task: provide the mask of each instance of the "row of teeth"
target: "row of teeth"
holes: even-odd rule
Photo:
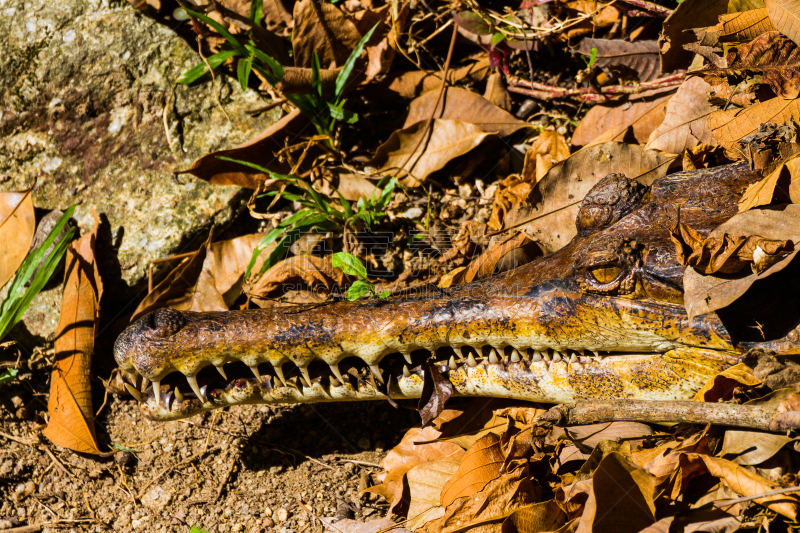
[[[527,350],[520,351],[514,348],[508,357],[501,357],[496,348],[491,348],[486,360],[490,364],[499,364],[503,359],[506,364],[523,362],[536,363],[543,362],[548,365],[562,361],[569,364],[590,364],[598,361],[602,361],[604,357],[596,351],[591,351],[594,356],[586,356],[583,350],[573,352],[554,350],[552,355],[546,350],[534,350],[529,354]],[[447,362],[447,366],[452,370],[456,370],[460,364],[466,363],[470,368],[479,365],[478,361],[471,351],[467,352],[466,348],[462,348],[462,358],[457,360],[452,355]],[[187,382],[197,398],[205,402],[207,386],[200,387],[195,376],[186,375]],[[162,387],[160,381],[152,381],[153,390],[156,406],[160,403],[162,396]],[[367,365],[379,383],[384,384],[382,372],[377,364]],[[346,382],[337,365],[329,365],[331,372],[340,384]],[[282,367],[273,365],[276,376],[284,386],[287,386],[287,381],[283,373]],[[299,369],[303,379],[308,386],[312,383],[307,366],[300,366]],[[132,384],[125,383],[126,388],[137,400],[141,401],[142,395]],[[176,385],[174,392],[175,398],[180,402],[184,402],[184,397]],[[257,367],[249,366],[257,380],[261,381],[262,377]],[[225,381],[229,381],[223,367],[214,365]],[[403,376],[407,378],[412,375],[408,365],[403,365]],[[144,391],[151,382],[146,377],[142,377],[143,381],[141,390]],[[408,364],[413,364],[409,353],[402,353]],[[172,392],[166,392],[167,406]],[[134,376],[134,381],[138,381],[138,376]],[[478,359],[484,358],[480,355]]]

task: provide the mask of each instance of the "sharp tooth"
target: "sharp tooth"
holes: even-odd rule
[[[519,362],[521,360],[519,352],[515,349],[511,352],[510,361],[513,363]]]
[[[467,360],[467,362],[470,367],[474,367],[477,366],[477,362],[474,357],[472,353],[469,353]]]
[[[339,382],[343,385],[345,383],[337,364],[329,364],[330,369],[331,371]]]
[[[215,365],[216,368],[220,375],[227,381],[228,381],[228,379],[222,365],[218,365],[218,366]]]
[[[410,352],[401,352],[404,358],[408,364],[413,364],[412,361]]]
[[[525,361],[530,361],[531,359],[531,357],[527,349],[525,349],[520,351],[522,358]]]
[[[201,402],[205,403],[205,399],[199,387],[195,376],[185,376],[189,384],[196,396]]]
[[[161,402],[161,394],[160,381],[153,381],[153,389],[155,398],[156,406],[159,406]]]
[[[545,361],[551,361],[551,357],[547,351],[543,351],[545,352],[542,352],[542,356]]]
[[[570,358],[569,361],[569,363],[576,363],[578,360],[576,354],[573,353]]]
[[[403,376],[407,378],[412,376],[409,369],[407,365],[404,365],[403,368]]]
[[[538,362],[542,361],[542,358],[539,352],[535,352],[532,358],[532,362]]]
[[[288,386],[286,381],[282,370],[282,366],[279,364],[277,365],[273,365],[274,370],[278,378],[284,386]]]
[[[137,401],[141,402],[142,398],[142,396],[141,392],[128,383],[124,383],[125,386],[128,391]]]
[[[307,366],[300,366],[302,367],[298,367],[302,375],[309,387],[313,386],[312,385],[312,382],[309,374]]]
[[[561,357],[560,352],[555,352],[553,356],[552,355],[552,360],[553,362],[557,362],[561,360]]]
[[[383,384],[384,382],[379,366],[376,364],[372,364],[374,365],[369,365],[369,367],[372,372],[380,383]]]
[[[457,364],[456,364],[454,356],[451,356],[449,359],[448,364],[449,368],[454,370],[457,369]]]
[[[494,364],[500,363],[499,362],[499,358],[498,360],[497,352],[493,349],[492,348],[489,354],[489,363]]]
[[[165,395],[165,405],[167,409],[171,411],[171,405],[172,401],[173,393],[172,391],[168,391]]]
[[[261,376],[259,371],[257,365],[253,366],[251,366],[249,367],[255,376],[259,381],[261,380]]]
[[[590,350],[593,354],[594,356],[598,357],[600,356],[599,351],[594,350]]]
[[[151,381],[147,378],[143,376],[142,377],[142,383],[140,389],[140,391],[144,392],[147,388],[150,382]]]
[[[200,388],[200,393],[203,400],[203,402],[205,402],[207,397],[206,394],[208,385],[204,385],[204,386]]]
[[[184,401],[184,397],[177,386],[176,386],[174,391],[176,400],[181,403]]]
[[[558,350],[554,350],[555,353],[559,355],[563,358],[566,358],[566,354],[562,351]]]

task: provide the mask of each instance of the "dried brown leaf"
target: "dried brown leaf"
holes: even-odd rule
[[[490,482],[498,477],[505,460],[505,455],[502,448],[501,437],[494,433],[488,433],[475,442],[466,452],[457,471],[444,486],[441,492],[441,504],[447,507],[457,499],[475,494],[480,491]]]
[[[777,30],[788,37],[797,44],[800,45],[800,1],[796,0],[765,0],[765,5],[771,22]]]
[[[431,129],[426,128],[426,121],[418,122],[404,129],[394,132],[387,141],[378,147],[375,156],[369,164],[379,168],[383,172],[395,174],[399,169],[400,180],[403,185],[416,188],[432,173],[441,169],[452,160],[473,150],[490,135],[474,124],[453,120],[434,119]],[[424,134],[424,141],[420,141]]]
[[[722,448],[717,455],[741,465],[756,465],[765,461],[772,457],[787,444],[796,440],[785,435],[754,431],[728,429],[725,433]]]
[[[94,254],[96,237],[100,221],[93,209],[95,229],[69,245],[66,255],[66,275],[59,322],[55,342],[56,361],[53,367],[48,405],[49,419],[43,434],[55,444],[80,452],[96,454],[100,453],[95,434],[91,392],[91,361],[99,317],[99,304],[103,289]]]
[[[247,294],[254,299],[268,299],[275,296],[275,292],[283,287],[287,282],[303,282],[310,290],[326,296],[333,290],[342,286],[349,278],[339,269],[332,266],[329,256],[321,257],[310,255],[302,255],[288,258],[281,261],[264,273],[254,286],[247,288]]]
[[[580,122],[572,137],[572,144],[578,146],[586,145],[604,133],[612,130],[616,133],[611,140],[622,141],[621,136],[628,128],[632,126],[633,135],[637,142],[646,143],[652,133],[661,125],[666,115],[667,104],[673,93],[655,95],[651,98],[611,105],[599,105],[593,106]]]
[[[0,289],[4,286],[14,275],[30,249],[35,233],[36,225],[32,194],[32,189],[20,192],[0,192]]]
[[[415,71],[389,73],[384,80],[375,86],[375,92],[371,95],[377,97],[391,95],[404,99],[412,99],[435,89],[439,89],[442,83],[440,71]],[[487,54],[467,65],[449,70],[447,78],[448,84],[452,85],[465,80],[480,82],[486,79],[491,73],[490,61]]]
[[[276,153],[285,147],[286,142],[295,142],[303,133],[307,133],[311,127],[310,122],[296,109],[251,140],[232,148],[209,153],[195,160],[188,169],[177,172],[176,174],[188,173],[216,185],[234,185],[255,190],[261,185],[265,187],[275,183],[268,175],[250,167],[218,159],[217,155],[253,163],[277,173],[286,174],[291,171],[290,165],[276,157]],[[313,147],[305,159],[309,161],[313,160],[318,151]],[[307,167],[301,166],[300,171],[304,171]]]
[[[636,533],[655,522],[655,505],[653,501],[656,484],[656,478],[643,469],[635,465],[618,452],[611,452],[603,458],[594,472],[591,492],[586,502],[577,533]]]
[[[579,448],[586,452],[590,452],[600,441],[607,440],[620,441],[625,440],[630,442],[632,446],[636,445],[642,438],[653,434],[653,430],[649,425],[637,422],[616,422],[567,427],[565,430],[567,437],[573,441]]]
[[[714,26],[693,30],[700,40],[697,44],[701,47],[710,48],[716,47],[722,42],[748,42],[766,32],[775,31],[774,27],[769,19],[767,11],[764,7],[755,9],[719,15],[719,23]],[[717,66],[724,66],[723,60]],[[690,49],[688,44],[685,48]]]
[[[725,233],[719,236],[704,238],[699,233],[679,221],[676,226],[670,227],[670,237],[676,249],[676,258],[681,264],[692,267],[702,274],[734,274],[748,266],[757,264],[759,260],[758,249],[768,256],[773,256],[770,265],[783,258],[794,250],[794,246],[791,240],[768,239],[757,235],[741,235]]]
[[[423,122],[433,115],[437,119],[451,120],[475,125],[485,133],[495,133],[502,137],[507,136],[523,128],[532,127],[529,123],[522,121],[475,93],[458,87],[451,87],[446,89],[441,102],[434,112],[434,107],[438,101],[439,89],[430,91],[412,101],[402,129],[408,128],[416,123]]]
[[[694,401],[710,402],[727,401],[732,399],[735,388],[748,389],[760,384],[762,381],[755,376],[752,369],[743,363],[740,363],[726,369],[707,381],[701,389],[697,392],[693,398]]]
[[[493,72],[487,81],[483,98],[492,104],[505,111],[510,112],[512,108],[512,101],[509,93],[506,88],[505,79],[504,75],[500,72]]]
[[[312,69],[307,67],[285,67],[285,74],[279,83],[275,86],[282,94],[287,95],[310,94],[314,89],[312,84],[313,74]],[[336,80],[342,68],[337,68],[333,69],[320,69],[320,79],[323,95],[326,99],[333,93]]]
[[[444,513],[444,509],[440,504],[440,495],[444,486],[458,470],[462,458],[461,454],[419,464],[410,469],[406,475],[409,491],[410,500],[407,514],[408,518],[407,526],[412,531],[435,519],[441,517]]]
[[[727,149],[732,149],[743,138],[756,132],[761,124],[767,122],[778,124],[793,124],[800,115],[800,99],[788,100],[781,98],[774,98],[764,102],[759,103],[743,109],[732,109],[724,111],[715,111],[708,116],[708,127],[712,130],[714,138],[718,143]]]
[[[524,247],[530,240],[523,232],[515,232],[501,241],[489,246],[486,251],[476,258],[468,265],[467,269],[462,276],[458,279],[458,283],[468,283],[489,277],[496,273],[498,263],[506,254],[510,253],[514,250]]]
[[[675,531],[679,531],[682,533],[731,533],[740,529],[741,523],[739,519],[724,511],[715,509],[710,512],[706,511],[690,513],[685,513],[680,516],[669,516],[664,518],[644,529],[638,533],[669,533]]]
[[[729,50],[727,56],[727,66],[723,68],[713,67],[700,71],[702,75],[723,76],[738,75],[744,70],[762,73],[762,81],[769,85],[775,94],[787,99],[796,98],[800,92],[800,50],[796,44],[776,31],[772,31],[760,35],[752,41]]]
[[[444,516],[427,524],[425,528],[425,533],[456,533],[466,531],[477,531],[485,533],[502,533],[503,522],[515,512],[536,503],[540,499],[541,489],[530,480],[527,464],[521,466],[501,475],[496,475],[487,482],[479,492],[463,496],[447,504]],[[443,506],[445,501],[444,490],[442,496]]]
[[[343,66],[353,50],[357,45],[361,37],[353,21],[336,5],[327,3],[318,3],[311,0],[301,0],[294,5],[294,17],[295,25],[292,32],[292,41],[294,60],[294,66],[311,68],[313,64],[313,54],[317,53],[322,68],[334,68]]]
[[[749,185],[739,202],[739,211],[741,212],[758,207],[768,205],[775,201],[777,195],[779,201],[793,200],[790,193],[792,186],[797,179],[800,184],[800,157],[795,156],[780,165],[771,173],[759,182]]]
[[[503,524],[502,533],[536,533],[554,531],[562,527],[565,523],[567,519],[567,515],[562,511],[555,500],[549,500],[545,502],[538,503],[517,509],[509,516],[505,520]]]
[[[705,276],[690,268],[685,271],[684,277],[685,305],[690,318],[701,314],[705,314],[727,306],[743,295],[752,284],[785,268],[798,252],[794,252],[785,259],[759,274],[751,273],[743,277],[729,279],[712,276]],[[793,204],[766,209],[755,209],[738,214],[711,232],[708,237],[715,237],[730,233],[749,234],[758,235],[768,239],[787,240],[800,243],[800,205]]]
[[[421,419],[423,427],[439,416],[444,411],[447,402],[454,392],[454,386],[446,376],[439,369],[433,362],[428,362],[424,378],[423,388],[418,403],[418,409]]]
[[[590,57],[593,48],[598,49],[595,62],[598,67],[620,79],[633,79],[643,83],[658,78],[660,71],[660,58],[658,45],[656,41],[641,41],[631,42],[624,40],[618,40],[586,38],[581,41],[577,52]]]
[[[693,147],[702,144],[712,144],[711,132],[706,124],[710,115],[715,109],[708,102],[708,94],[711,89],[710,85],[702,79],[694,77],[683,82],[674,96],[668,102],[664,122],[650,135],[646,148],[679,154],[689,147]]]
[[[684,49],[684,45],[692,42],[695,38],[693,33],[684,31],[693,28],[715,26],[718,21],[718,16],[728,13],[728,0],[683,0],[665,21],[658,42],[662,57],[662,74],[682,69],[687,69],[693,60],[693,53]]]
[[[519,213],[520,220],[531,220],[521,228],[529,237],[540,244],[548,254],[566,245],[576,234],[575,222],[582,199],[597,182],[611,173],[621,173],[644,184],[649,184],[657,178],[665,175],[676,156],[653,150],[645,150],[643,146],[614,142],[606,142],[585,147],[551,169],[547,176],[537,183],[530,195],[525,213]]]
[[[340,533],[410,533],[408,529],[399,524],[395,524],[390,518],[385,518],[373,520],[365,522],[349,519],[341,519],[320,517],[319,519],[326,525],[328,530]]]
[[[530,148],[526,151],[522,176],[525,181],[535,183],[544,178],[554,165],[566,159],[570,156],[569,146],[563,136],[558,133],[551,127],[542,131],[538,137],[532,141]]]

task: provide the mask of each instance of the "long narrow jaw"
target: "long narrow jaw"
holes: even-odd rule
[[[445,349],[438,351],[445,356],[433,364],[436,371],[447,377],[453,385],[455,395],[510,398],[538,402],[562,403],[585,399],[633,398],[655,400],[684,399],[691,396],[711,378],[725,368],[740,361],[736,355],[715,350],[680,348],[661,354],[582,353],[571,351],[505,349],[501,351],[487,346],[481,350],[463,348],[457,352]],[[430,353],[414,352],[411,365],[400,353],[387,357],[374,370],[356,361],[342,362],[343,375],[336,376],[321,365],[313,365],[307,379],[298,368],[285,365],[283,380],[266,368],[258,370],[260,376],[224,378],[219,374],[244,376],[253,371],[240,364],[228,363],[218,375],[216,371],[203,371],[195,381],[206,384],[191,392],[194,387],[181,384],[181,376],[175,373],[140,392],[132,386],[128,388],[137,397],[141,411],[149,418],[156,420],[174,420],[231,405],[305,403],[419,398],[423,391]],[[142,383],[141,377],[129,373],[130,381]]]

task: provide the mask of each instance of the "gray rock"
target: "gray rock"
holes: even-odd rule
[[[76,219],[83,230],[92,226],[92,206],[107,224],[99,236],[97,253],[106,293],[112,292],[116,313],[145,289],[147,262],[197,247],[211,224],[224,225],[237,213],[248,194],[235,187],[214,186],[187,176],[174,180],[171,171],[186,168],[194,159],[210,151],[230,147],[253,137],[276,119],[275,113],[254,120],[244,112],[268,103],[253,91],[242,92],[234,81],[217,76],[220,99],[231,120],[227,119],[213,98],[211,79],[191,87],[177,86],[169,111],[171,148],[164,131],[163,114],[168,95],[181,72],[201,61],[196,51],[170,29],[151,20],[128,5],[101,0],[0,0],[0,123],[0,189],[23,189],[39,178],[33,199],[37,208],[62,210],[77,202]],[[24,323],[31,335],[52,339],[58,319],[60,287],[41,293],[29,310]]]

